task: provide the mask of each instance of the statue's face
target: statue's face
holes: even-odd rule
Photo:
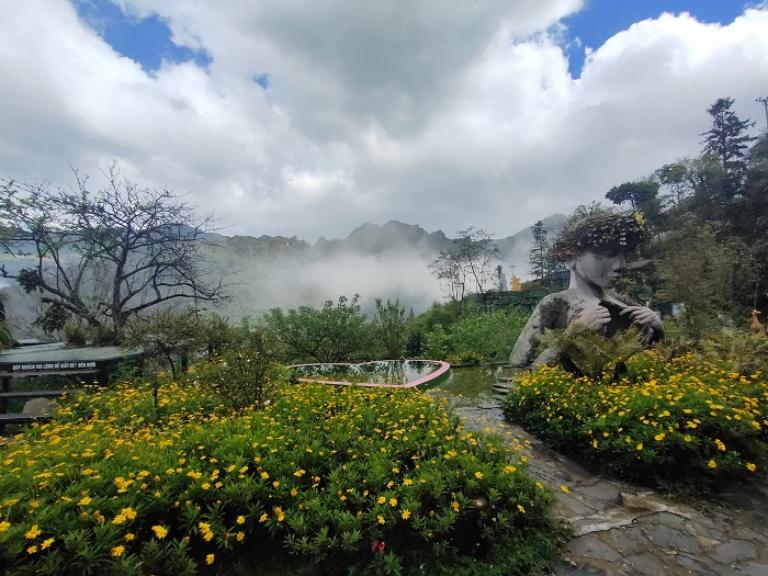
[[[575,273],[586,281],[603,289],[612,288],[619,280],[626,265],[625,251],[621,248],[599,248],[595,249],[587,249],[575,257],[572,266]]]

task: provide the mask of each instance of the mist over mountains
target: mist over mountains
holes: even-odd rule
[[[235,285],[231,302],[227,306],[227,314],[234,317],[258,314],[276,306],[317,305],[341,295],[360,294],[363,307],[371,310],[375,297],[397,299],[407,308],[419,313],[443,297],[439,283],[427,267],[441,251],[450,248],[455,240],[441,231],[429,232],[417,225],[392,220],[382,225],[366,223],[352,231],[346,238],[329,240],[322,238],[313,244],[294,237],[279,237],[218,236],[213,238],[215,246],[210,249],[211,261],[218,270],[230,273]],[[524,279],[528,274],[528,253],[533,239],[530,227],[510,236],[493,240],[499,251],[498,261],[508,279],[513,272]],[[554,214],[542,220],[551,235],[556,234],[566,217],[560,214]]]
[[[206,235],[209,242],[204,251],[212,276],[227,276],[230,298],[219,311],[235,322],[246,316],[256,321],[265,312],[274,307],[294,307],[305,304],[318,305],[342,295],[360,294],[363,310],[372,311],[375,298],[399,300],[402,305],[418,314],[443,297],[440,284],[427,267],[441,251],[450,248],[455,240],[441,231],[428,232],[420,226],[392,220],[382,225],[366,223],[353,230],[346,238],[329,240],[321,238],[313,244],[293,236],[228,236],[212,233]],[[5,299],[8,324],[16,338],[41,335],[30,325],[41,309],[37,296],[25,294],[15,281],[0,278],[0,293]],[[508,280],[513,272],[523,278],[528,276],[528,253],[533,238],[530,227],[510,236],[494,240],[499,252],[498,264],[502,265]],[[0,253],[0,262],[12,273],[23,267],[32,265],[32,260]],[[565,219],[564,215],[554,214],[542,220],[552,236],[556,234]]]

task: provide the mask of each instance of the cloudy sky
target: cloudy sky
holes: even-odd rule
[[[0,0],[0,176],[70,185],[70,166],[92,174],[117,159],[127,174],[146,185],[174,188],[205,212],[213,212],[227,233],[343,237],[359,224],[396,219],[451,233],[471,223],[504,237],[553,212],[567,212],[580,203],[600,199],[613,184],[645,176],[661,164],[700,151],[700,133],[708,128],[707,106],[722,95],[736,98],[736,112],[765,128],[763,110],[754,98],[768,95],[768,5],[740,0],[412,0],[308,0],[191,2],[187,0]]]

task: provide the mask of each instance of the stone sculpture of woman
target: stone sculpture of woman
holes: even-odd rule
[[[552,348],[539,350],[542,337],[549,330],[567,328],[576,323],[608,337],[634,324],[639,328],[641,341],[646,345],[663,337],[663,328],[660,316],[648,307],[631,304],[618,297],[613,290],[626,266],[626,256],[642,242],[647,231],[641,214],[628,214],[600,208],[579,211],[569,220],[554,247],[554,256],[565,263],[570,271],[570,283],[567,290],[547,295],[537,305],[512,350],[509,362],[513,367],[524,368],[533,367],[557,361],[558,351]]]

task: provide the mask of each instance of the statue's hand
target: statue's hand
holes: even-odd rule
[[[609,323],[611,319],[609,310],[605,307],[599,304],[595,304],[585,307],[584,310],[575,318],[575,322],[584,326],[593,331],[597,331],[601,329]]]
[[[619,315],[629,315],[633,322],[644,328],[646,327],[651,328],[656,331],[663,331],[663,325],[659,315],[648,307],[640,306],[628,306],[621,311]]]

